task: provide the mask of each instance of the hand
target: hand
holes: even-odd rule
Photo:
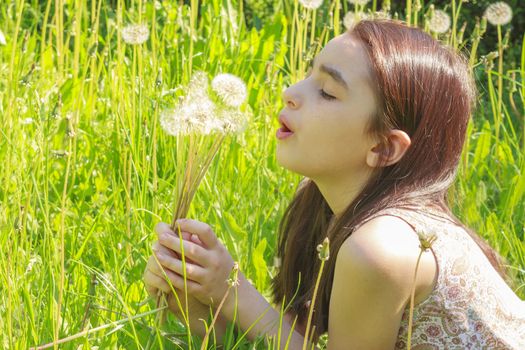
[[[187,292],[204,304],[208,305],[217,306],[226,293],[229,287],[227,281],[234,264],[232,257],[226,249],[220,242],[209,225],[195,220],[185,219],[178,219],[177,224],[183,238],[182,242],[186,262]],[[178,234],[172,231],[169,226],[164,225],[158,241],[165,247],[177,253],[179,256],[161,254],[157,255],[161,265],[174,273],[168,275],[170,281],[176,289],[184,290],[182,261],[180,257],[182,253],[181,244]],[[192,237],[196,236],[190,242],[183,237]],[[197,238],[202,244],[195,243]]]
[[[201,303],[194,297],[188,294],[188,312],[186,315],[186,302],[184,290],[179,290],[174,287],[170,287],[164,276],[164,272],[169,276],[175,273],[167,269],[162,270],[162,266],[157,263],[155,256],[151,256],[148,261],[144,275],[145,286],[148,293],[155,301],[159,295],[159,291],[167,294],[168,308],[183,322],[185,322],[183,314],[189,317],[189,323],[192,330],[200,336],[204,336],[206,329],[203,322],[200,319],[208,320],[210,313],[210,307]],[[176,258],[180,258],[177,253],[163,246],[157,240],[153,245],[154,252]],[[226,323],[220,316],[215,327],[221,337],[226,328]],[[184,233],[183,238],[192,241],[197,244],[202,244],[198,238]],[[160,223],[155,228],[158,234],[164,230],[166,225],[169,228],[168,224]],[[177,301],[177,297],[180,303],[180,307]]]
[[[150,296],[155,299],[159,296],[159,291],[168,294],[168,304],[171,311],[179,317],[183,314],[182,313],[177,303],[177,296],[184,311],[185,303],[185,295],[184,291],[179,290],[174,287],[169,285],[164,276],[164,272],[169,277],[175,273],[167,269],[162,270],[162,266],[157,263],[157,259],[152,255],[148,260],[144,276],[145,287]],[[201,315],[205,313],[208,314],[209,307],[200,303],[195,298],[188,295],[188,304],[189,308],[193,309]],[[178,254],[166,248],[157,241],[153,243],[153,250],[159,254],[170,255],[174,258],[179,258]]]

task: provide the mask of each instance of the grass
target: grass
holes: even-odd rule
[[[212,76],[220,72],[234,73],[246,81],[254,116],[244,134],[225,141],[195,197],[188,216],[211,224],[243,271],[261,292],[269,297],[269,284],[276,268],[273,263],[277,225],[300,177],[277,166],[274,153],[277,115],[282,106],[281,90],[303,76],[307,63],[329,38],[345,29],[339,23],[346,10],[354,10],[346,1],[328,0],[319,11],[306,11],[295,1],[275,1],[274,14],[257,30],[244,25],[242,2],[226,0],[192,1],[182,6],[174,2],[50,0],[46,2],[13,0],[0,4],[0,30],[6,35],[6,45],[0,45],[0,161],[0,348],[21,349],[56,341],[92,328],[114,325],[60,346],[65,349],[85,347],[142,349],[154,333],[153,348],[200,348],[199,339],[188,339],[182,325],[171,317],[163,330],[154,328],[153,303],[147,301],[141,277],[155,237],[153,226],[160,220],[167,222],[172,218],[173,185],[180,174],[176,165],[176,141],[159,130],[158,112],[176,102],[182,91],[176,89],[179,84],[187,82],[193,69],[205,70]],[[468,138],[457,182],[451,192],[454,212],[502,254],[512,268],[516,294],[525,298],[525,136],[524,121],[525,41],[520,57],[505,57],[504,28],[487,27],[499,33],[497,64],[492,56],[474,51],[471,62],[479,88],[479,106],[469,127]],[[147,43],[136,46],[124,44],[118,31],[129,23],[145,23],[152,33]],[[452,33],[439,37],[457,48],[476,48],[483,35],[476,31],[466,38],[455,25]],[[427,18],[428,3],[422,9],[410,4],[410,18],[423,26]],[[248,341],[241,339],[236,348],[249,348]],[[343,14],[325,16],[339,7]],[[455,12],[453,23],[461,19],[461,11]]]

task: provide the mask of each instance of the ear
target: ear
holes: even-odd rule
[[[385,138],[385,143],[380,142],[376,144],[367,152],[366,161],[370,167],[387,166],[394,164],[400,160],[408,149],[411,144],[411,139],[405,131],[394,129],[389,131]]]

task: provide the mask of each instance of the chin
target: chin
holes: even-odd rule
[[[292,156],[287,154],[283,154],[283,152],[276,151],[276,157],[277,163],[284,168],[290,171],[298,174],[304,176],[308,177],[311,172],[306,169],[304,165],[300,163],[300,158]]]

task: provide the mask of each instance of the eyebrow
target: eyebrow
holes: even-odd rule
[[[334,68],[321,64],[320,68],[321,72],[323,72],[327,74],[333,78],[334,80],[348,90],[348,85],[342,76],[342,75],[339,71]],[[315,64],[315,58],[311,61],[311,63],[312,70]]]

